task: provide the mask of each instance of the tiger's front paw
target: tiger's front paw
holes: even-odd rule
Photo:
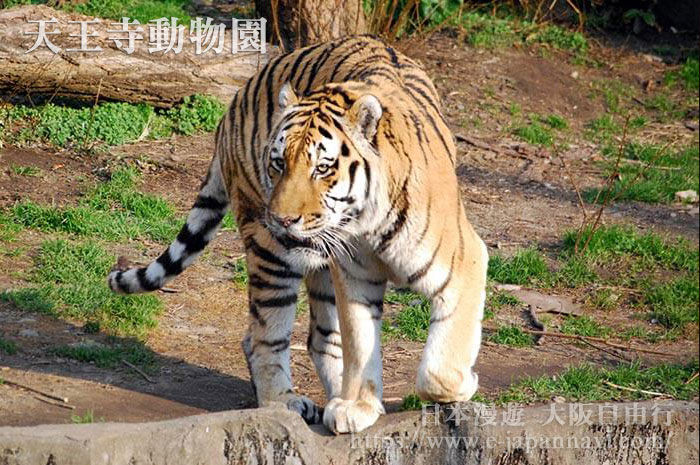
[[[381,414],[386,413],[380,401],[370,402],[363,400],[346,400],[336,397],[331,400],[325,408],[323,416],[324,425],[332,432],[336,434],[345,433],[355,433],[363,430],[374,424]]]
[[[293,393],[289,393],[284,395],[283,395],[280,401],[285,404],[288,409],[297,413],[304,419],[307,424],[315,424],[320,423],[321,418],[321,414],[316,404],[310,399],[304,396],[297,395]]]

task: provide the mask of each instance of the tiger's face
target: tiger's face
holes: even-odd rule
[[[310,248],[326,256],[331,256],[345,250],[345,239],[356,231],[357,222],[371,198],[371,173],[369,157],[377,157],[370,143],[382,113],[381,105],[374,96],[366,95],[357,100],[348,112],[327,111],[328,102],[316,99],[299,100],[288,83],[280,91],[279,104],[281,115],[264,153],[265,173],[270,196],[265,219],[268,227],[275,236],[293,246]]]

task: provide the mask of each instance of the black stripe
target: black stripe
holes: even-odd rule
[[[340,335],[340,332],[335,330],[324,328],[319,325],[315,325],[315,330],[325,338],[327,338],[331,336],[332,335]]]
[[[420,279],[425,276],[433,264],[441,246],[442,240],[442,235],[431,257],[427,263],[415,272],[408,277],[408,283],[412,284]]]
[[[297,299],[297,294],[293,294],[285,295],[280,297],[276,297],[265,299],[256,299],[255,303],[258,307],[269,308],[275,308],[288,306],[296,303]]]
[[[378,253],[384,252],[389,246],[391,241],[403,227],[406,223],[409,204],[407,196],[408,195],[407,191],[408,175],[404,181],[403,186],[396,203],[402,202],[402,204],[396,215],[396,217],[386,232],[382,234],[376,251]],[[393,207],[391,211],[396,210]]]
[[[189,228],[188,224],[184,225],[176,239],[185,245],[186,252],[188,255],[194,253],[199,252],[205,248],[209,241],[203,237],[207,234],[221,222],[223,215],[221,214],[217,214],[213,218],[209,219],[197,233],[192,233]]]
[[[366,179],[366,184],[364,196],[366,200],[367,199],[369,198],[370,184],[371,178],[371,170],[369,164],[366,159],[363,158],[363,168],[365,173]]]
[[[453,253],[450,266],[450,269],[446,278],[442,284],[432,293],[430,297],[431,299],[442,292],[447,286],[451,280],[453,275],[454,264],[455,258],[455,254]]]
[[[329,82],[335,82],[335,78],[337,73],[342,65],[351,57],[356,54],[356,52],[370,45],[369,42],[360,42],[353,45],[346,54],[345,54],[337,61],[335,66],[333,70],[330,75]]]
[[[255,240],[253,236],[250,236],[244,239],[244,243],[247,249],[248,249],[255,255],[259,258],[271,264],[276,265],[282,267],[289,267],[289,264],[269,250],[263,247]]]
[[[218,200],[211,196],[203,195],[200,194],[197,198],[192,208],[197,208],[215,210],[222,210],[228,207],[228,200],[224,201]]]
[[[288,289],[289,286],[281,284],[272,283],[265,280],[260,276],[256,274],[250,274],[248,281],[249,286],[262,290],[283,290]]]
[[[147,268],[143,266],[143,268],[138,269],[136,275],[139,282],[140,287],[144,290],[148,291],[152,291],[159,288],[158,284],[153,282],[146,276]]]
[[[266,85],[267,103],[266,128],[266,132],[269,133],[271,129],[272,123],[272,117],[275,111],[276,101],[276,96],[273,95],[274,79],[274,72],[279,64],[280,64],[284,56],[280,56],[270,65],[270,69],[267,75]]]
[[[343,356],[338,356],[324,350],[320,350],[316,348],[312,345],[310,345],[309,350],[317,354],[321,355],[328,356],[335,359],[341,359],[342,357]]]
[[[318,48],[324,44],[319,44],[312,46],[310,46],[300,51],[300,52],[293,64],[289,75],[286,80],[290,82],[293,81],[296,74],[298,68],[304,58]]]
[[[319,292],[314,291],[310,289],[308,295],[311,300],[327,303],[332,305],[336,304],[335,296],[330,294],[326,294]]]
[[[263,319],[254,303],[250,303],[249,306],[249,312],[262,327],[266,326],[266,321]]]
[[[258,268],[261,271],[269,275],[280,278],[285,279],[302,279],[303,275],[290,270],[285,268],[286,269],[279,270],[260,265]]]
[[[182,262],[182,258],[177,260],[173,260],[170,254],[170,250],[168,249],[158,257],[156,261],[164,268],[166,276],[171,276],[180,274],[183,270]]]
[[[331,134],[327,129],[322,126],[319,126],[318,129],[321,135],[326,138],[328,139],[332,139],[333,138]]]

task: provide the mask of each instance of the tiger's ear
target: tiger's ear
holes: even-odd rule
[[[298,98],[290,82],[288,80],[282,87],[279,94],[278,99],[278,106],[280,110],[284,110],[286,108],[290,105],[298,104]]]
[[[382,116],[383,112],[382,107],[378,99],[374,95],[368,94],[359,98],[353,105],[349,111],[348,118],[351,124],[370,141],[376,133],[378,124]]]

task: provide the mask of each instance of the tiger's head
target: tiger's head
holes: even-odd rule
[[[358,221],[371,201],[372,182],[370,160],[377,155],[372,143],[382,114],[382,106],[376,97],[368,94],[360,96],[347,110],[321,92],[299,99],[288,82],[281,89],[278,100],[278,121],[274,126],[263,155],[264,179],[269,196],[265,219],[268,227],[275,236],[289,245],[310,248],[323,255],[330,256],[343,251],[346,238],[357,231]]]

